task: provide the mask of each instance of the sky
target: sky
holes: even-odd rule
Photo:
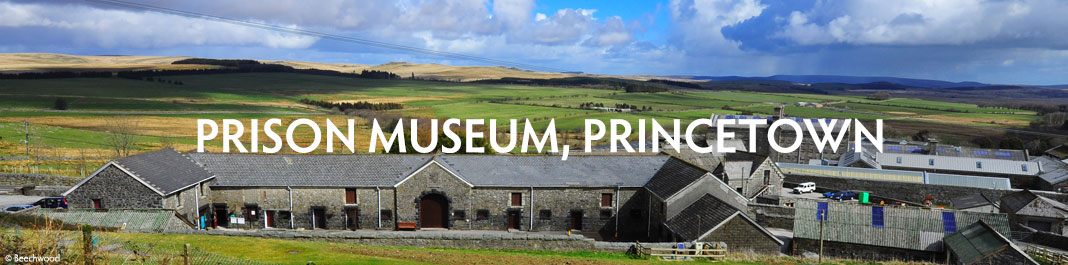
[[[805,0],[665,0],[661,1],[517,0],[314,0],[193,0],[189,1],[127,0],[136,3],[319,32],[586,73],[621,74],[727,76],[766,76],[775,74],[881,76],[1031,85],[1068,84],[1068,1],[1056,0],[865,0],[843,1]],[[456,65],[492,65],[486,63],[445,58],[166,14],[73,0],[0,0],[0,52],[41,52],[86,55],[158,55],[377,64],[399,61]]]

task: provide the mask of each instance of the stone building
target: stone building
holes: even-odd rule
[[[817,148],[816,142],[810,136],[804,119],[800,118],[782,116],[781,109],[776,112],[781,114],[774,116],[719,115],[712,115],[713,125],[717,119],[768,119],[767,125],[756,125],[755,134],[756,141],[755,145],[756,149],[746,151],[769,157],[773,162],[806,163],[811,160],[838,160],[848,149],[847,145],[852,136],[850,131],[844,132],[844,139],[834,148],[827,146],[821,151]],[[797,122],[804,131],[799,134],[803,137],[798,137],[799,133],[788,126],[779,127],[774,137],[777,145],[784,147],[791,146],[795,140],[801,141],[799,148],[793,152],[787,153],[782,153],[772,150],[768,137],[769,126],[777,119],[791,119]],[[724,132],[734,132],[734,139],[744,142],[747,147],[751,135],[748,125],[739,125],[725,125]],[[849,120],[843,119],[837,121],[828,133],[837,137]],[[825,135],[824,130],[816,119],[810,119],[820,136]],[[712,128],[708,135],[709,141],[714,141],[716,137],[716,128]]]
[[[435,229],[480,230],[573,231],[605,240],[669,239],[670,232],[664,232],[665,205],[676,211],[689,207],[707,194],[726,202],[740,215],[722,221],[732,224],[718,229],[723,234],[732,234],[734,229],[740,229],[739,235],[767,232],[744,216],[747,199],[707,170],[674,156],[664,154],[571,156],[564,162],[558,156],[526,155],[288,155],[179,153],[170,149],[133,156],[112,162],[68,192],[74,208],[91,207],[90,200],[103,198],[102,208],[172,208],[200,227],[224,227],[232,229],[345,229],[420,230]],[[782,176],[766,159],[747,158],[753,165],[750,175],[763,177],[761,169],[771,166],[768,187],[782,187]],[[659,193],[664,183],[675,183],[671,194]],[[678,175],[690,180],[676,183]],[[118,203],[132,200],[138,203]]]
[[[1049,232],[1060,235],[1065,235],[1068,231],[1065,227],[1068,216],[1068,205],[1049,198],[1037,195],[1028,190],[1023,190],[1002,197],[1000,207],[1001,211],[1008,214],[1010,220],[1015,225],[1023,225],[1039,231]]]
[[[94,208],[98,209],[115,208],[136,209],[157,208],[174,209],[188,220],[196,219],[198,210],[205,209],[211,198],[210,189],[204,184],[214,179],[214,175],[200,167],[187,156],[170,149],[129,157],[109,162],[64,193],[70,208]]]

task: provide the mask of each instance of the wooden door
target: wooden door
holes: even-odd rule
[[[435,194],[431,194],[423,197],[420,201],[420,222],[421,228],[445,228],[447,202],[442,195]]]

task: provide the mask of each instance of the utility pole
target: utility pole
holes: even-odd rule
[[[824,235],[824,231],[825,213],[824,211],[818,210],[819,211],[820,231],[819,252],[818,260],[818,264],[822,264],[823,253]]]
[[[30,133],[28,120],[24,120],[25,132],[25,139],[24,139],[26,147],[26,154],[28,160],[30,157],[30,151],[29,146],[30,144],[29,139]]]

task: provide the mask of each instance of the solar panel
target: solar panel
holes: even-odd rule
[[[726,119],[733,119],[736,117],[733,115],[728,115],[727,114]]]
[[[942,215],[943,219],[944,231],[947,233],[954,233],[957,231],[957,227],[955,219],[955,213],[951,212],[943,212]]]
[[[903,150],[901,146],[887,146],[887,150],[890,151],[901,151]]]
[[[997,151],[996,153],[995,151],[995,155],[999,157],[1010,157],[1012,156],[1010,152],[1001,151]]]
[[[972,152],[976,155],[984,156],[988,156],[989,155],[989,151],[983,150],[975,150]]]
[[[908,151],[912,153],[917,153],[922,152],[922,148],[918,147],[910,147],[909,146]]]

